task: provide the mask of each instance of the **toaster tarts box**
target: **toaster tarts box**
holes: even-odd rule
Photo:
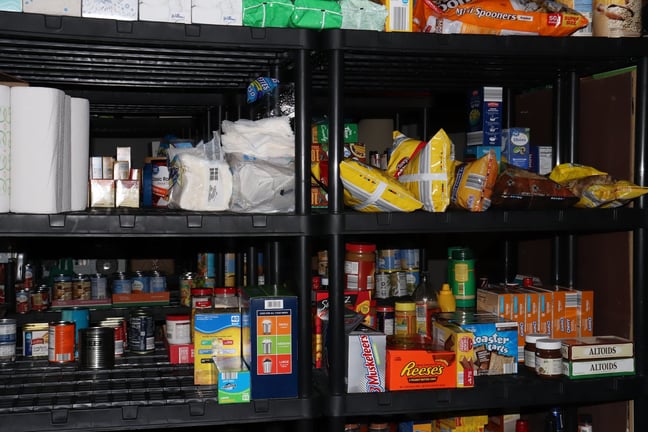
[[[419,337],[402,337],[388,336],[387,369],[386,375],[387,389],[391,391],[400,390],[432,389],[441,388],[457,388],[457,364],[454,351],[446,349],[442,346],[436,346],[431,343],[431,339]]]
[[[242,338],[243,357],[250,370],[252,399],[283,398],[298,397],[298,378],[297,369],[298,365],[297,350],[298,326],[297,297],[285,288],[276,286],[257,286],[241,288]]]
[[[441,326],[453,326],[473,335],[473,347],[471,360],[475,375],[494,375],[515,374],[518,370],[518,323],[509,319],[500,318],[496,314],[477,312],[454,312],[436,314],[437,323]],[[435,339],[435,343],[442,342]]]
[[[361,393],[382,392],[386,392],[386,366],[387,362],[385,354],[386,352],[386,334],[362,325],[346,334],[347,357],[346,366],[347,393]]]
[[[214,358],[228,357],[241,358],[241,316],[238,310],[224,309],[211,313],[196,313],[194,317],[194,330],[193,334],[194,344],[194,385],[215,385],[217,381],[217,375],[214,363]]]

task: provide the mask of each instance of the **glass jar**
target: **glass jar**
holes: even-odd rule
[[[545,338],[548,338],[548,335],[542,334],[533,333],[525,335],[524,355],[524,359],[523,359],[525,367],[534,372],[535,372],[536,343],[537,340]]]
[[[236,294],[236,288],[229,287],[225,288],[214,288],[213,305],[214,308],[238,308],[239,304],[237,295]]]
[[[562,364],[561,341],[557,339],[543,338],[536,341],[535,369],[537,374],[541,377],[546,378],[559,378],[562,374]]]

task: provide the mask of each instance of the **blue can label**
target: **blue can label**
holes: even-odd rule
[[[132,291],[132,281],[128,279],[116,279],[113,281],[112,288],[112,292],[115,294],[130,294]]]

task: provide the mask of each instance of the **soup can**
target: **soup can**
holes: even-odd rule
[[[114,347],[113,351],[115,357],[122,357],[124,354],[124,340],[125,338],[124,329],[121,321],[115,320],[104,320],[99,323],[99,326],[104,327],[111,328],[114,333]]]
[[[128,278],[124,272],[117,272],[113,274],[112,283],[112,294],[132,294],[132,280]]]
[[[153,317],[149,314],[143,311],[137,311],[130,317],[129,324],[129,347],[131,352],[137,354],[148,354],[154,352],[155,348],[155,325]]]
[[[16,305],[15,308],[16,312],[21,314],[25,314],[29,312],[31,308],[31,302],[30,291],[25,289],[21,289],[16,291],[15,297],[15,301]]]
[[[52,363],[62,363],[73,362],[75,359],[75,341],[76,327],[74,322],[68,321],[49,322],[48,331],[48,360]]]
[[[23,334],[23,356],[26,358],[48,358],[48,350],[49,344],[48,323],[28,323],[23,326],[22,336]]]
[[[159,271],[155,270],[150,273],[149,278],[149,284],[150,292],[162,292],[166,291],[167,286],[166,285],[166,276]]]
[[[83,369],[106,369],[114,367],[115,354],[114,351],[114,338],[115,332],[111,327],[88,327],[79,331],[79,367]]]
[[[100,273],[98,273],[90,276],[91,292],[91,299],[108,299],[108,280],[106,276]]]
[[[150,293],[150,277],[143,272],[138,270],[133,274],[132,279],[132,292],[146,293]]]
[[[68,301],[73,299],[72,283],[72,279],[69,275],[61,274],[54,277],[53,281],[53,301]]]

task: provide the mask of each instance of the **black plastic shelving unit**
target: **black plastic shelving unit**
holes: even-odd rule
[[[336,30],[316,32],[294,29],[267,29],[137,22],[46,16],[0,12],[0,70],[36,85],[57,87],[74,96],[90,99],[92,115],[177,112],[208,117],[223,104],[239,104],[240,94],[256,76],[278,73],[296,85],[296,204],[294,214],[262,215],[145,210],[92,210],[59,215],[0,214],[0,239],[11,242],[47,238],[82,244],[99,239],[141,237],[210,239],[252,237],[291,242],[297,252],[292,263],[299,292],[300,398],[259,401],[248,404],[219,406],[209,388],[193,386],[189,366],[167,364],[163,354],[125,359],[112,371],[82,372],[73,367],[22,361],[0,371],[0,424],[20,425],[18,430],[121,430],[307,421],[312,430],[320,420],[329,420],[328,430],[339,431],[346,417],[437,413],[540,406],[556,403],[585,404],[633,400],[635,413],[646,411],[645,278],[646,213],[643,198],[632,207],[608,210],[490,211],[481,214],[453,211],[437,214],[363,214],[345,211],[337,163],[329,163],[329,211],[315,214],[310,208],[309,160],[311,101],[322,98],[328,101],[331,132],[330,161],[341,161],[345,102],[375,100],[377,93],[389,97],[388,106],[427,104],[434,92],[480,85],[500,85],[516,90],[560,84],[565,86],[567,103],[579,76],[637,65],[635,182],[644,186],[647,143],[648,46],[645,39],[622,39],[408,34]],[[327,241],[329,254],[331,355],[335,365],[344,365],[343,301],[342,296],[344,242],[350,236],[531,232],[565,235],[596,232],[632,232],[634,247],[633,293],[635,308],[632,322],[638,374],[634,377],[545,381],[526,375],[477,378],[476,388],[372,394],[345,394],[343,367],[333,368],[325,378],[311,374],[310,259],[314,239]],[[558,144],[569,147],[574,124],[568,124],[557,132]],[[635,431],[648,430],[647,420],[635,414]],[[572,102],[567,113],[573,117],[575,107]]]

